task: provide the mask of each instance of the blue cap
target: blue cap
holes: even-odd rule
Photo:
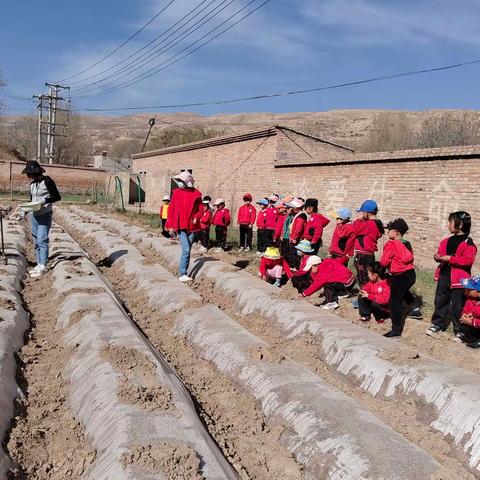
[[[362,205],[357,210],[357,212],[372,213],[377,213],[378,211],[378,206],[375,200],[367,200],[362,203]]]
[[[295,246],[296,249],[304,253],[313,253],[314,251],[310,241],[306,240],[301,240],[298,245]]]
[[[341,207],[336,210],[336,214],[337,218],[339,218],[343,220],[348,220],[351,218],[352,214],[351,210],[349,208],[345,207]]]
[[[261,199],[257,201],[256,200],[256,204],[267,206],[269,205],[269,201],[268,200],[263,198],[264,199]]]
[[[466,278],[461,280],[461,283],[466,289],[480,291],[480,275],[478,275],[471,278]]]

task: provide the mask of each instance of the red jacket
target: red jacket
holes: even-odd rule
[[[361,288],[368,293],[368,299],[378,304],[383,305],[388,305],[390,298],[390,286],[387,280],[380,280],[377,282],[369,282]]]
[[[171,228],[176,231],[185,230],[189,232],[194,232],[200,229],[198,218],[198,214],[202,208],[202,193],[196,189],[190,188],[180,189],[182,188],[176,188],[173,192],[168,212],[168,218],[166,224],[167,229]]]
[[[295,218],[293,221],[291,230],[290,235],[290,242],[294,241],[297,243],[304,238],[305,230],[307,222],[307,215],[302,212],[295,216]]]
[[[351,285],[355,280],[354,274],[346,267],[341,263],[333,259],[325,259],[318,266],[317,274],[310,273],[313,281],[311,285],[303,292],[303,296],[309,296],[321,289],[327,284],[332,283],[342,283],[346,285]]]
[[[384,229],[380,220],[368,219],[370,220],[363,220],[359,219],[353,222],[353,231],[355,236],[354,249],[357,252],[367,254],[374,254],[378,249],[378,240],[384,235]]]
[[[276,228],[275,229],[274,236],[274,240],[276,241],[281,237],[283,233],[283,229],[287,215],[286,214],[279,214],[277,218]]]
[[[254,225],[256,218],[256,208],[252,205],[245,205],[245,204],[239,207],[237,218],[237,223],[240,225]]]
[[[219,226],[227,227],[229,226],[231,222],[231,218],[230,211],[226,208],[221,208],[223,209],[218,209],[214,212],[212,220],[212,225]]]
[[[212,210],[207,206],[208,207],[203,206],[203,211],[200,216],[199,219],[201,230],[205,230],[209,228],[211,224],[212,220],[212,215],[213,217]]]
[[[449,264],[451,268],[451,288],[464,288],[460,281],[463,279],[471,277],[471,269],[475,261],[477,250],[477,248],[472,239],[469,237],[459,245],[454,255],[452,255]],[[449,236],[440,243],[438,250],[438,254],[442,256],[446,255],[447,244]],[[434,279],[438,281],[441,271],[441,264],[436,268]]]
[[[282,265],[284,272],[287,267],[290,272],[290,269],[288,265],[283,258],[277,259],[278,260],[269,259],[265,257],[261,257],[259,269],[259,275],[262,276],[267,276],[267,270],[271,269],[278,265]]]
[[[306,265],[307,260],[311,256],[306,254],[301,257],[301,262],[299,268],[295,271],[293,271],[289,268],[286,272],[288,278],[304,276],[305,275],[309,275],[310,272],[303,271]]]
[[[345,224],[337,224],[332,236],[329,252],[331,255],[333,254],[339,257],[343,257],[347,259],[353,256],[354,250],[355,235],[353,228],[353,223],[350,222]]]
[[[402,240],[389,240],[384,246],[383,253],[380,262],[381,266],[388,268],[391,274],[399,274],[414,269],[414,256],[412,247],[409,241]]]
[[[305,230],[304,238],[309,241],[314,245],[321,241],[323,233],[324,228],[330,223],[330,220],[324,216],[318,213],[313,213],[308,220],[306,225]]]
[[[475,300],[470,298],[467,298],[466,302],[463,309],[462,314],[472,314],[474,318],[472,326],[475,328],[480,328],[480,301]]]
[[[258,229],[266,229],[267,227],[267,209],[263,209],[258,212],[256,223]]]
[[[275,230],[276,228],[277,221],[278,217],[278,212],[276,208],[271,206],[270,206],[265,210],[266,214],[266,228],[270,230]]]

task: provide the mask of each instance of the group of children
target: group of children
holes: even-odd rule
[[[403,237],[410,230],[405,220],[398,218],[385,225],[377,218],[378,206],[374,200],[366,200],[357,210],[359,217],[352,221],[352,211],[345,207],[337,209],[333,216],[336,223],[329,248],[329,256],[323,260],[318,256],[324,229],[331,220],[318,212],[318,199],[287,196],[281,198],[276,194],[257,200],[254,207],[252,195],[246,193],[237,215],[240,237],[239,251],[252,251],[253,233],[256,226],[257,254],[261,258],[258,276],[279,287],[290,280],[302,298],[310,296],[322,289],[325,297],[324,309],[338,309],[338,299],[358,294],[358,299],[351,303],[359,310],[361,322],[369,322],[372,316],[379,324],[390,318],[393,325],[385,337],[398,337],[402,335],[406,316],[421,320],[422,314],[411,289],[416,281],[412,244]],[[431,325],[426,332],[430,337],[446,330],[452,320],[455,340],[466,343],[470,348],[480,348],[480,276],[471,278],[471,270],[478,250],[470,237],[471,217],[466,211],[450,213],[449,219],[450,237],[442,241],[434,258],[438,265],[435,276],[437,283],[434,312]],[[231,223],[231,215],[223,199],[219,198],[210,206],[211,198],[207,196],[203,198],[203,210],[199,215],[197,239],[201,244],[201,251],[206,252],[209,248],[211,226],[215,227],[216,249],[220,251],[225,249],[228,228]],[[375,258],[379,241],[386,233],[388,238],[379,261]],[[356,276],[348,267],[351,257],[356,271]]]

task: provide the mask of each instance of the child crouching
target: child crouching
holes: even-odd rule
[[[364,322],[369,321],[372,313],[377,323],[383,323],[389,316],[390,287],[387,278],[386,269],[379,262],[375,262],[367,267],[369,282],[361,289],[359,296],[359,311],[361,316],[360,320]]]
[[[285,268],[285,272],[287,276],[292,282],[292,284],[297,290],[300,293],[307,289],[311,285],[312,281],[309,272],[304,270],[309,257],[314,254],[314,248],[308,240],[302,240],[299,244],[295,246],[297,253],[298,257],[300,257],[300,265],[298,269]]]
[[[274,283],[275,286],[280,287],[284,271],[284,267],[288,268],[288,266],[281,256],[279,248],[271,246],[266,249],[261,258],[258,276],[270,283]]]
[[[466,290],[466,300],[460,320],[459,331],[461,340],[466,343],[469,348],[480,348],[480,275],[468,279],[463,279],[461,283]]]

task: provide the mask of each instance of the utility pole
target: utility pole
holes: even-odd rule
[[[43,95],[36,96],[32,96],[40,101],[37,107],[38,111],[37,139],[37,161],[41,163],[42,159],[42,145],[43,127],[42,129],[43,121],[43,116],[44,102],[47,98]]]
[[[60,111],[68,112],[69,109],[63,109],[58,107],[58,102],[66,99],[59,96],[60,90],[69,90],[70,87],[68,87],[56,84],[45,83],[46,86],[49,87],[50,93],[43,98],[49,101],[48,102],[47,138],[45,150],[47,160],[49,164],[53,163],[55,156],[55,137],[66,137],[66,134],[57,133],[57,127],[68,127],[68,123],[60,124],[56,123],[57,116],[57,112]],[[44,122],[40,119],[41,126]]]

